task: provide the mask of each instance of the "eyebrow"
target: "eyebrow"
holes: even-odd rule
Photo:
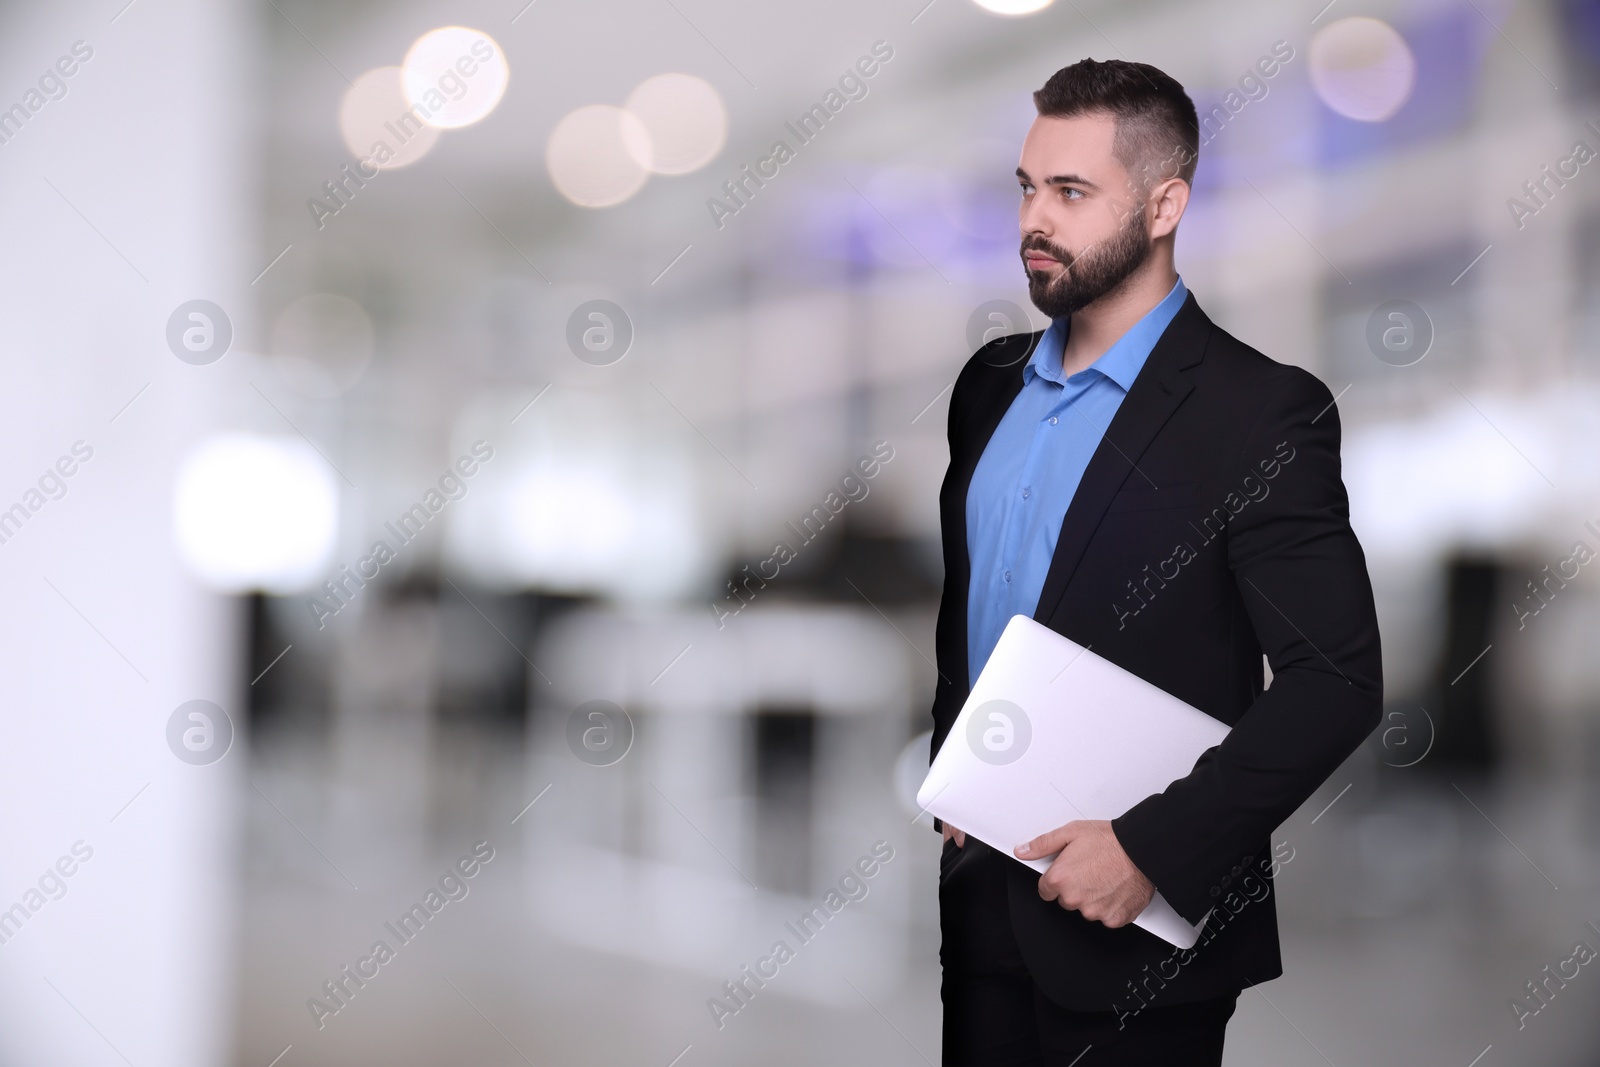
[[[1048,186],[1078,185],[1093,190],[1098,190],[1099,186],[1095,183],[1075,174],[1054,175],[1046,178],[1041,182],[1036,183],[1019,165],[1016,171],[1016,176],[1021,180],[1030,184]]]

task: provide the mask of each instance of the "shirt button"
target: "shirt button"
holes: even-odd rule
[[[1010,570],[1006,570],[1003,574],[1004,581],[1008,583],[1012,580],[1012,575]]]
[[[1058,417],[1052,416],[1049,420],[1050,425],[1054,425],[1058,423]]]
[[[1030,496],[1030,489],[1025,488],[1021,491],[1021,495],[1023,499],[1028,499]]]

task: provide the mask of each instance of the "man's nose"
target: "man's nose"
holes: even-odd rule
[[[1020,232],[1025,236],[1038,236],[1049,240],[1053,235],[1053,229],[1047,214],[1036,198],[1024,206],[1019,217]]]

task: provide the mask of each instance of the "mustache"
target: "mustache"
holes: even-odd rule
[[[1019,255],[1025,257],[1029,251],[1036,251],[1041,252],[1055,259],[1065,266],[1070,268],[1077,258],[1065,248],[1055,244],[1042,236],[1031,236],[1023,239],[1020,248]]]

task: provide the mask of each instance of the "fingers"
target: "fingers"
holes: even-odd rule
[[[1081,912],[1086,917],[1094,920],[1109,928],[1119,928],[1127,925],[1133,921],[1143,909],[1136,895],[1120,893],[1110,898],[1100,900],[1084,907]]]
[[[1108,884],[1083,867],[1074,850],[1067,850],[1056,858],[1038,881],[1038,893],[1042,900],[1056,903],[1065,910],[1076,911],[1086,919],[1100,923],[1108,928],[1119,928],[1129,924],[1141,913],[1153,894],[1153,889],[1142,879],[1135,883]]]
[[[959,848],[964,848],[965,836],[964,832],[953,826],[947,822],[943,822],[943,840],[948,841],[953,839]]]
[[[1026,843],[1017,846],[1015,850],[1017,856],[1024,858],[1033,858],[1051,855],[1060,851],[1081,832],[1082,826],[1079,821],[1074,821],[1039,836]]]
[[[1065,910],[1076,911],[1086,919],[1100,923],[1108,928],[1120,928],[1132,922],[1143,908],[1136,900],[1121,895],[1091,898],[1067,873],[1055,874],[1053,870],[1040,877],[1037,889],[1042,900],[1058,903]]]
[[[1124,926],[1130,919],[1122,903],[1099,898],[1091,898],[1084,892],[1084,888],[1067,873],[1055,873],[1053,868],[1039,879],[1038,891],[1042,900],[1058,903],[1065,910],[1076,911],[1085,918],[1112,928]]]
[[[1042,900],[1058,902],[1065,910],[1077,910],[1080,904],[1081,889],[1079,882],[1062,857],[1058,857],[1039,879],[1038,892]]]

